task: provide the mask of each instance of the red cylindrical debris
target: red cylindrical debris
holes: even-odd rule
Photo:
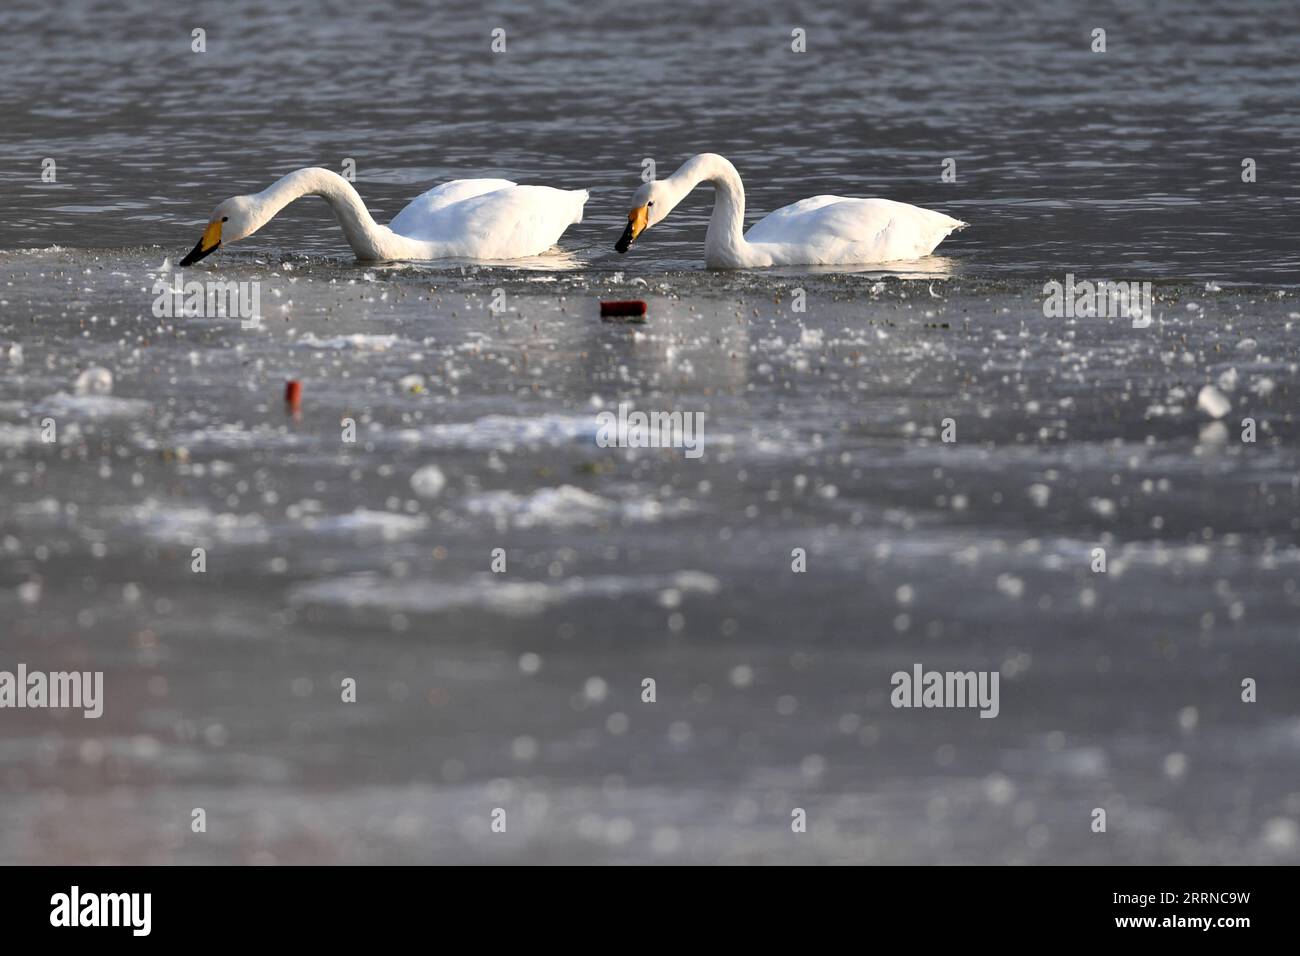
[[[298,410],[301,406],[301,400],[302,386],[300,381],[296,380],[290,380],[286,382],[285,391],[285,401],[288,407],[292,410]]]
[[[647,311],[647,303],[642,300],[614,300],[600,302],[600,313],[602,317],[613,316],[644,316]]]

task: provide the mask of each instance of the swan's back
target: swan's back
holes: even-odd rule
[[[418,196],[395,216],[389,227],[399,234],[419,238],[418,234],[424,224],[430,222],[434,213],[449,206],[474,197],[517,185],[511,181],[502,179],[462,179],[448,182],[433,188]]]
[[[802,249],[807,256],[805,263],[881,262],[922,257],[929,254],[948,234],[966,224],[944,214],[899,202],[880,198],[851,198],[822,195],[803,200],[777,210],[751,227],[745,237],[749,242]]]
[[[586,190],[561,190],[546,186],[520,185],[504,180],[458,180],[435,188],[417,198],[392,221],[389,228],[403,238],[440,245],[439,256],[460,256],[483,259],[511,259],[542,254],[553,246],[568,226],[581,221],[583,207],[589,195]]]

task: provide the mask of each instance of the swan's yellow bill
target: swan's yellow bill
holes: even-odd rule
[[[616,252],[625,253],[630,245],[646,227],[648,222],[648,206],[644,205],[631,210],[628,216],[628,225],[615,246]]]
[[[178,263],[182,267],[186,267],[202,259],[218,248],[221,242],[222,220],[217,220],[210,223],[206,228],[201,238],[194,248]]]

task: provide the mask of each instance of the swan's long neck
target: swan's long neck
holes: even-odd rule
[[[744,188],[739,174],[734,166],[720,154],[706,153],[697,155],[686,162],[666,181],[677,195],[677,202],[701,183],[709,183],[715,189],[715,200],[706,235],[706,263],[711,266],[734,267],[742,265],[747,261],[746,251],[749,245],[743,235],[745,204]]]
[[[327,169],[313,167],[300,169],[283,177],[253,197],[258,209],[259,227],[279,213],[284,207],[302,196],[313,195],[322,197],[330,204],[344,232],[346,238],[358,259],[377,260],[385,258],[384,246],[393,234],[388,228],[378,225],[371,216],[359,194],[345,178]]]

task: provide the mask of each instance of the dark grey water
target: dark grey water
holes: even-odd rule
[[[1298,79],[1294,4],[897,6],[854,12],[572,4],[484,12],[479,5],[224,6],[220,13],[107,2],[0,12],[0,190],[0,668],[104,670],[105,716],[0,708],[0,862],[1294,862],[1300,858],[1300,591],[1296,132]],[[525,268],[355,265],[325,204],[306,202],[186,276],[259,282],[265,321],[154,317],[154,289],[218,201],[306,164],[338,167],[347,156],[380,220],[439,179],[484,174],[593,190],[588,220],[565,235],[562,253]],[[927,262],[851,273],[709,273],[699,268],[709,198],[698,195],[621,258],[611,251],[645,156],[665,170],[703,148],[728,154],[744,174],[753,213],[818,193],[879,194],[940,209],[973,223]],[[1066,274],[1155,281],[1154,323],[1044,317],[1041,286]],[[618,403],[705,413],[705,455],[597,447],[597,412]],[[1000,716],[891,708],[891,674],[924,667],[1001,672]],[[645,326],[601,323],[597,299],[647,298]],[[112,370],[112,395],[73,395],[73,382],[91,364]],[[1207,384],[1232,404],[1220,422],[1196,407]],[[303,382],[302,413],[285,411],[284,380]],[[808,54],[788,52],[792,27],[808,30]],[[1088,52],[1092,27],[1108,29],[1108,53]],[[208,53],[189,53],[191,28],[208,29]],[[446,481],[436,494],[417,477],[432,465]],[[507,54],[489,52],[494,27],[507,29]],[[40,183],[42,158],[57,160],[58,182]],[[940,182],[942,158],[957,159],[958,182]],[[1258,182],[1240,182],[1244,156],[1258,161]],[[807,811],[808,833],[791,833],[792,809]],[[1258,702],[1241,702],[1242,679],[1258,681]],[[1089,830],[1096,807],[1108,811],[1108,833]]]
[[[881,195],[943,210],[975,225],[943,246],[966,270],[1035,276],[1067,270],[1294,284],[1300,280],[1300,91],[1294,2],[1055,3],[815,5],[800,13],[757,0],[718,5],[555,2],[484,7],[478,3],[222,4],[219,10],[108,0],[102,3],[6,4],[0,47],[0,166],[6,173],[0,247],[162,245],[184,251],[217,200],[261,188],[291,168],[356,160],[359,190],[384,221],[415,195],[443,179],[484,174],[593,190],[588,219],[565,243],[594,267],[624,266],[609,249],[647,156],[666,173],[694,152],[719,151],[737,163],[754,213],[817,194]],[[708,201],[701,193],[635,251],[633,270],[697,262]],[[258,248],[347,253],[324,204],[305,204],[253,240]],[[45,156],[60,164],[57,186],[39,181]],[[190,30],[207,29],[208,53],[191,53]],[[1092,29],[1107,30],[1107,53],[1091,53]],[[491,30],[506,29],[507,52],[491,53]],[[1242,158],[1257,162],[1257,182],[1241,182]],[[792,53],[790,33],[804,28],[808,52]],[[943,159],[956,160],[957,182],[940,182]]]

